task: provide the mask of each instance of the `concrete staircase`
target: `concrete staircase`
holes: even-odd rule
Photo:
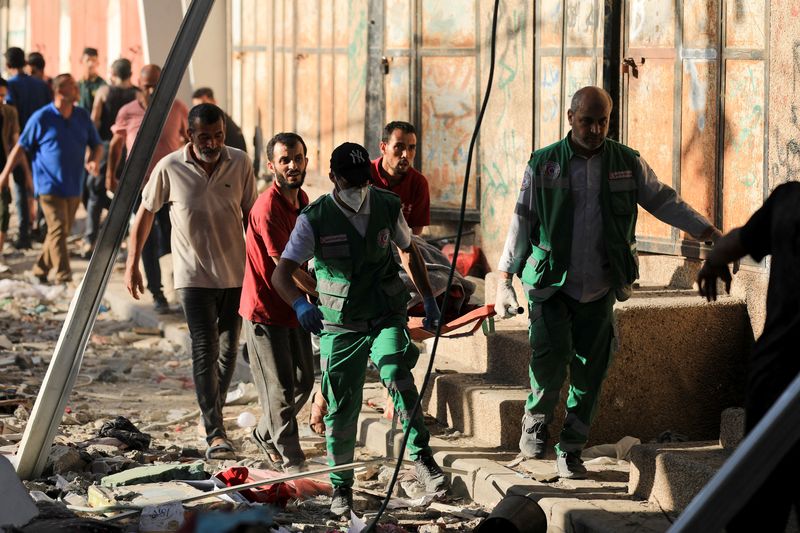
[[[689,290],[638,289],[630,300],[616,306],[619,347],[605,384],[589,444],[611,443],[629,434],[644,441],[654,440],[666,430],[682,434],[695,441],[716,439],[720,433],[719,416],[725,407],[743,404],[745,359],[753,340],[745,304],[738,299],[724,298],[710,305]],[[490,446],[515,451],[519,439],[521,418],[528,391],[528,364],[530,353],[527,337],[527,317],[523,315],[511,320],[495,322],[495,332],[487,336],[480,331],[473,335],[440,339],[430,383],[424,398],[426,411],[441,422]],[[415,369],[416,383],[421,384],[429,358],[424,353]],[[566,384],[551,434],[557,435],[563,416],[563,400],[567,389]],[[491,274],[486,279],[486,301],[493,301],[495,284]],[[431,351],[432,343],[427,341],[427,352]]]

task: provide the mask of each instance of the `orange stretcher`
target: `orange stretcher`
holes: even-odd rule
[[[457,333],[458,336],[469,335],[478,330],[484,323],[485,319],[495,316],[494,304],[488,304],[477,308],[441,326],[441,334],[443,336],[472,324],[471,329]],[[435,336],[435,332],[422,327],[423,317],[410,317],[408,324],[409,332],[413,340],[417,341],[421,341]],[[455,336],[457,335],[446,335],[449,336]]]

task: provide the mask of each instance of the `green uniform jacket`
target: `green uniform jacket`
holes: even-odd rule
[[[573,208],[570,186],[569,161],[573,153],[567,137],[560,141],[534,152],[528,164],[533,178],[532,183],[525,185],[532,187],[539,221],[531,234],[531,252],[524,267],[521,277],[526,289],[535,301],[544,301],[557,291],[566,281],[572,240]],[[632,282],[638,278],[638,260],[636,251],[635,230],[637,218],[637,182],[633,172],[638,164],[638,152],[610,139],[606,139],[602,158],[601,211],[606,252],[611,266],[611,281],[618,300],[626,300],[630,295]]]
[[[369,187],[370,217],[365,236],[361,236],[352,224],[343,214],[331,195],[325,195],[305,208],[303,212],[314,230],[315,240],[314,258],[320,307],[325,321],[351,329],[360,330],[390,316],[405,312],[410,295],[398,273],[400,268],[394,260],[390,249],[401,207],[400,197],[391,192]]]

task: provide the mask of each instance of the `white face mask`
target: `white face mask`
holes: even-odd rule
[[[337,192],[339,199],[356,212],[359,211],[367,195],[367,186],[361,187],[352,187],[345,189],[339,188]]]

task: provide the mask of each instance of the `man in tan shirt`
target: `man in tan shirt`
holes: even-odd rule
[[[227,459],[235,453],[223,427],[222,408],[235,366],[241,322],[238,312],[245,262],[245,245],[243,224],[257,196],[252,164],[245,152],[225,146],[224,112],[214,104],[201,104],[191,109],[188,117],[190,142],[184,147],[164,157],[155,167],[142,193],[142,200],[132,230],[125,279],[128,292],[137,300],[144,289],[139,263],[144,243],[151,229],[155,214],[165,203],[170,205],[171,237],[174,283],[181,300],[191,336],[194,382],[209,445],[205,456],[210,459]]]

